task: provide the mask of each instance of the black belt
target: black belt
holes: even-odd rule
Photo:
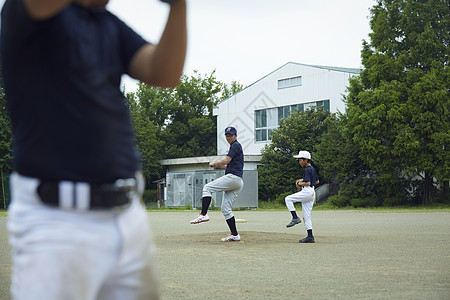
[[[70,209],[110,209],[118,207],[123,207],[129,205],[132,200],[133,196],[137,192],[136,181],[133,177],[129,179],[120,179],[111,184],[92,184],[72,182],[53,182],[45,181],[40,183],[37,190],[42,202],[48,205]],[[63,184],[70,187],[71,193],[64,196],[69,203],[62,203],[60,192],[62,185]],[[80,189],[76,188],[81,184],[84,185],[85,196],[83,194],[82,201],[78,201],[77,193],[80,193]],[[82,204],[77,202],[84,202]]]

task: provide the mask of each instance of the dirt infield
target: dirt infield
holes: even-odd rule
[[[236,218],[247,219],[247,223],[237,223],[243,242],[224,243],[219,240],[229,233],[221,212],[210,212],[211,222],[191,226],[188,221],[194,218],[198,212],[149,212],[157,245],[162,299],[193,299],[197,298],[234,299],[444,299],[450,299],[450,212],[412,213],[381,213],[362,211],[313,211],[313,222],[316,244],[299,244],[297,239],[305,237],[305,229],[303,223],[286,230],[285,226],[290,220],[290,213],[284,212],[237,211]],[[10,263],[5,231],[6,217],[0,217],[0,299],[9,299]]]

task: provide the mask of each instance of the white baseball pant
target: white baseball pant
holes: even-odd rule
[[[285,202],[287,207],[289,211],[295,211],[294,203],[298,202],[302,202],[302,210],[303,218],[306,230],[312,229],[311,214],[315,198],[315,191],[313,187],[303,187],[302,190],[296,193],[289,195],[285,198]]]
[[[243,182],[242,178],[233,174],[227,174],[210,182],[203,187],[202,196],[205,197],[211,197],[213,192],[219,192],[224,191],[224,195],[221,208],[222,213],[227,221],[234,216],[232,209],[232,205],[238,196],[243,187]]]
[[[26,177],[14,173],[11,177],[11,188],[12,202],[9,208],[8,220],[9,240],[13,250],[12,255],[13,267],[11,289],[12,299],[18,300],[49,299],[47,300],[74,299],[92,300],[101,299],[159,299],[158,283],[155,268],[155,249],[147,215],[137,195],[130,207],[120,210],[89,210],[81,212],[50,207],[42,204],[36,190],[39,183],[38,179]]]

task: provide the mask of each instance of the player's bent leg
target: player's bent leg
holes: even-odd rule
[[[313,200],[311,201],[302,202],[302,211],[306,230],[312,229],[312,226],[311,215],[314,202]]]
[[[295,202],[299,202],[298,195],[298,193],[294,193],[296,194],[289,195],[285,197],[285,202],[288,209],[292,216],[292,220],[286,226],[286,228],[289,228],[301,223],[301,220],[297,215],[294,204]]]
[[[210,185],[211,183],[211,182],[203,186],[202,193],[202,198],[207,197],[212,197],[213,190],[212,190]]]
[[[293,195],[289,195],[285,197],[285,203],[287,207],[288,210],[291,211],[295,211],[294,201],[295,202],[297,202],[296,198],[292,196],[294,196],[294,193]]]
[[[235,241],[240,241],[240,238],[241,239],[236,227],[236,224],[234,215],[232,211],[232,205],[233,203],[236,199],[242,187],[243,186],[238,186],[237,190],[230,191],[226,191],[224,194],[224,198],[223,200],[221,209],[231,233],[229,237],[228,235],[227,237],[222,239],[222,241],[228,242]]]
[[[232,211],[232,208],[234,193],[230,191],[226,191],[224,194],[223,200],[222,202],[221,211],[225,218],[225,220],[227,220],[233,217],[234,217],[234,215]]]
[[[219,192],[224,191],[230,188],[229,185],[229,180],[226,174],[204,185],[202,192],[202,197],[211,197],[213,192]]]

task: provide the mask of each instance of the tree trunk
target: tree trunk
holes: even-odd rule
[[[433,183],[433,178],[430,171],[425,171],[424,188],[424,195],[422,204],[424,205],[427,204],[431,204],[432,202]]]

